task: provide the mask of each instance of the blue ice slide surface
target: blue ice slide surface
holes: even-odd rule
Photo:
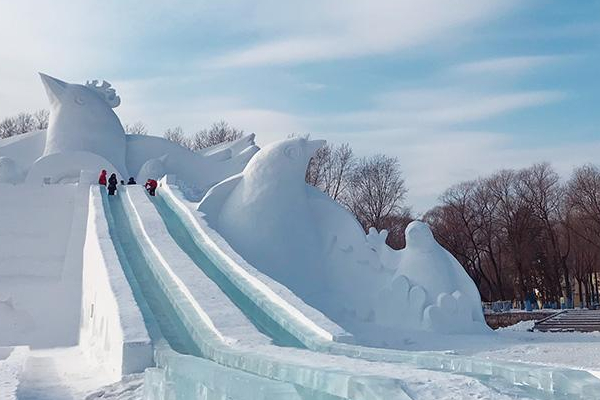
[[[145,372],[144,398],[150,400],[203,398],[207,399],[257,400],[280,399],[300,400],[311,399],[334,400],[338,397],[312,391],[286,383],[270,380],[238,370],[224,367],[216,363],[200,357],[201,352],[161,288],[159,283],[146,263],[143,253],[133,234],[122,204],[118,196],[108,196],[102,191],[104,209],[111,237],[120,262],[142,314],[155,349],[155,368],[150,368]]]

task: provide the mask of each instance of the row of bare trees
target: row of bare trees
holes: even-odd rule
[[[223,120],[213,123],[210,128],[201,130],[195,133],[190,137],[186,135],[183,129],[179,126],[167,129],[163,134],[163,137],[169,140],[188,148],[193,151],[197,151],[220,143],[237,140],[243,136],[243,131],[231,126],[226,121]]]
[[[306,182],[320,189],[353,213],[366,231],[370,227],[389,230],[388,244],[396,249],[404,246],[404,229],[411,220],[410,210],[404,206],[404,199],[407,191],[397,158],[379,154],[367,157],[356,158],[348,142],[341,145],[327,144],[316,152],[309,164],[306,175]]]
[[[586,304],[598,301],[596,275],[600,253],[600,169],[590,165],[575,169],[568,181],[564,183],[548,163],[542,163],[520,170],[503,170],[481,179],[460,183],[449,188],[440,198],[441,204],[425,214],[424,218],[432,227],[437,238],[465,267],[480,289],[483,297],[488,300],[529,299],[534,290],[538,290],[544,302],[558,302],[560,298],[573,299],[573,283],[577,284],[580,302]]]
[[[0,123],[0,139],[7,138],[33,131],[47,128],[49,119],[49,111],[44,109],[32,113],[26,112],[22,112],[14,116],[4,118]]]

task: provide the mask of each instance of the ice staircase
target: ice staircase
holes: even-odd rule
[[[533,330],[545,332],[589,332],[600,331],[600,310],[564,310],[539,321],[534,324]]]

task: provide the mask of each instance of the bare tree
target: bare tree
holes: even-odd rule
[[[497,251],[497,233],[490,219],[495,206],[494,202],[488,191],[482,188],[483,180],[461,182],[448,189],[440,198],[443,205],[425,215],[425,219],[430,223],[437,238],[445,246],[460,260],[467,271],[476,283],[484,297],[490,299],[504,299],[506,295],[503,285],[502,271],[498,267],[499,261]]]
[[[503,249],[507,256],[507,263],[510,262],[515,271],[514,281],[518,288],[518,293],[521,300],[525,300],[528,295],[534,287],[529,271],[531,262],[535,257],[535,249],[536,241],[539,236],[539,224],[536,223],[530,204],[521,196],[519,187],[520,183],[518,173],[512,170],[503,170],[484,180],[497,204],[496,212],[494,218],[494,225],[500,230],[499,239],[502,243]]]
[[[355,162],[353,151],[347,142],[340,145],[331,147],[328,161],[324,172],[322,185],[325,192],[335,200],[343,200],[347,195],[347,190],[350,184],[351,177]]]
[[[600,170],[597,166],[591,165],[586,165],[575,170],[567,185],[568,199],[574,210],[577,211],[586,222],[586,232],[589,232],[586,239],[593,243],[600,239]]]
[[[33,116],[35,120],[35,129],[39,130],[46,129],[48,128],[50,112],[46,109],[41,109],[37,111],[36,111]]]
[[[568,223],[569,207],[565,200],[564,189],[559,180],[559,176],[548,163],[540,163],[521,171],[520,176],[520,194],[530,206],[534,217],[539,221],[543,228],[543,232],[545,236],[544,241],[548,247],[547,254],[550,268],[549,272],[556,277],[557,291],[561,293],[561,279],[564,284],[564,291],[566,299],[572,299],[572,292],[570,278],[570,273],[567,262],[570,250],[569,230],[564,226]]]
[[[331,165],[332,153],[332,146],[328,143],[317,150],[310,160],[306,172],[305,181],[312,186],[318,187],[324,190],[324,184],[326,177],[328,167]],[[309,139],[309,135],[306,135],[306,139]]]
[[[397,158],[394,158],[379,154],[370,157],[361,159],[353,171],[351,181],[351,187],[348,193],[347,205],[365,228],[373,227],[379,230],[383,228],[385,219],[399,212],[401,208],[401,203],[407,191],[401,175]]]
[[[234,141],[242,137],[244,132],[233,127],[223,120],[220,121],[212,124],[212,126],[208,129],[204,129],[196,133],[191,140],[191,144],[190,146],[194,151],[198,150],[216,145],[221,143]]]
[[[143,122],[139,121],[136,122],[132,124],[126,124],[124,125],[124,129],[127,134],[144,135],[148,135],[148,130],[146,126]]]
[[[0,123],[0,138],[6,138],[11,137],[17,134],[17,125],[16,121],[14,117],[10,117],[3,119]]]
[[[189,139],[185,137],[183,130],[180,126],[175,127],[167,129],[162,136],[166,139],[178,144],[183,147],[190,148]]]
[[[36,123],[35,119],[32,114],[23,112],[18,114],[15,118],[15,122],[16,126],[17,134],[23,134],[32,131],[36,129]]]

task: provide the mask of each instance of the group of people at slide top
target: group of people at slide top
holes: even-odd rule
[[[108,191],[108,195],[114,195],[117,190],[117,186],[118,184],[116,174],[113,172],[107,180],[107,170],[102,170],[99,177],[98,182],[99,185],[106,186]],[[149,178],[146,182],[144,186],[145,188],[151,196],[155,196],[156,189],[158,185],[156,180]],[[136,185],[137,183],[133,177],[130,177],[126,185]],[[124,179],[120,181],[121,185],[125,185]]]

